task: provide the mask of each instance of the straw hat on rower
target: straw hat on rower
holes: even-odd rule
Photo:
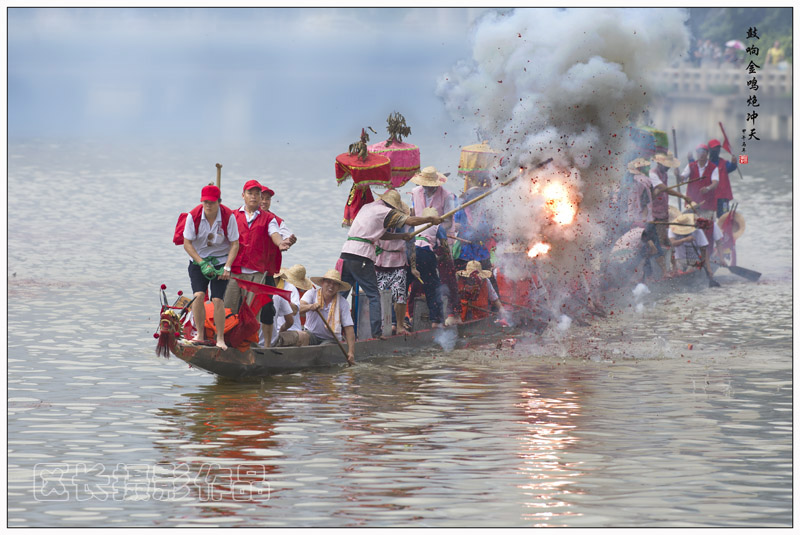
[[[438,217],[439,215],[438,211],[433,207],[425,207],[422,212],[421,217]]]
[[[745,221],[743,216],[737,211],[733,214],[733,233],[734,239],[738,240],[741,237],[745,230]],[[726,212],[719,218],[718,223],[719,227],[724,228],[725,223],[730,216],[731,212]]]
[[[322,277],[311,277],[311,281],[318,286],[322,285],[323,280],[328,280],[336,282],[339,286],[339,291],[348,291],[351,289],[351,285],[341,280],[341,274],[335,269],[331,269],[326,272]]]
[[[468,262],[464,270],[457,271],[457,275],[463,277],[468,278],[474,273],[478,273],[480,278],[487,279],[491,277],[492,273],[490,270],[483,270],[480,262],[474,260]]]
[[[641,173],[640,168],[644,167],[648,167],[651,163],[649,161],[643,158],[637,158],[627,163],[627,169],[632,173],[636,174]]]
[[[443,185],[447,181],[447,177],[443,174],[438,172],[435,167],[430,166],[423,169],[412,177],[411,181],[416,184],[423,186],[434,187]]]
[[[378,195],[381,200],[390,206],[402,212],[407,215],[411,214],[410,213],[410,209],[402,200],[398,191],[394,189],[388,189],[385,193]]]
[[[281,268],[278,277],[283,279],[295,286],[297,288],[301,290],[307,291],[313,288],[313,284],[311,280],[306,277],[306,271],[305,267],[299,264],[297,264],[289,268]]]
[[[661,153],[655,155],[654,159],[656,162],[669,168],[677,168],[680,166],[680,162],[677,158],[676,159],[670,151],[665,154]]]
[[[687,236],[696,230],[695,226],[695,215],[691,213],[684,213],[679,216],[673,221],[669,228],[675,234],[679,236]]]

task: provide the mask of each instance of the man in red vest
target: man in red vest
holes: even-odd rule
[[[289,249],[291,243],[280,236],[279,223],[274,214],[260,210],[262,187],[257,180],[249,180],[244,185],[242,195],[244,203],[234,214],[237,222],[240,238],[240,247],[231,269],[235,275],[233,284],[229,284],[225,297],[225,307],[238,311],[242,299],[253,300],[249,292],[243,291],[235,281],[239,279],[275,286],[274,276],[280,271],[281,252]],[[267,346],[271,342],[275,311],[274,304],[270,302],[262,308],[260,317],[263,337]]]
[[[194,298],[192,305],[192,313],[197,330],[194,341],[204,341],[205,328],[205,293],[211,285],[211,298],[214,308],[214,325],[224,325],[225,315],[223,300],[230,277],[233,263],[239,249],[239,237],[238,226],[233,216],[227,215],[227,227],[223,225],[223,209],[230,212],[227,208],[221,209],[219,188],[211,184],[202,189],[201,197],[202,207],[199,222],[195,222],[194,217],[187,217],[183,234],[184,240],[184,248],[192,259],[188,269]],[[217,346],[223,349],[227,349],[224,339],[224,329],[217,329]]]
[[[722,216],[725,212],[729,211],[729,203],[733,198],[729,175],[733,171],[737,168],[737,164],[735,160],[728,161],[720,157],[721,144],[717,139],[713,139],[708,142],[709,152],[709,161],[717,166],[719,175],[719,185],[716,190],[716,209],[718,218]]]
[[[685,167],[681,175],[684,180],[688,178],[691,182],[687,186],[687,195],[691,198],[693,202],[698,203],[700,208],[707,211],[715,211],[717,207],[716,198],[716,190],[719,185],[719,172],[716,165],[710,162],[708,159],[709,150],[707,145],[703,144],[697,147],[697,161],[692,161],[691,153],[689,156],[690,163]]]

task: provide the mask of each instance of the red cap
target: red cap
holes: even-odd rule
[[[213,185],[209,185],[202,188],[201,195],[201,201],[217,201],[221,198],[221,193],[219,188]]]
[[[717,139],[713,139],[708,142],[708,146],[709,148],[713,148],[721,146],[721,144]]]
[[[245,183],[243,188],[243,192],[251,189],[256,188],[260,191],[262,187],[260,183],[256,180],[250,180]]]
[[[703,144],[701,144],[697,146],[696,150],[705,150],[707,153],[709,149],[707,145]]]
[[[267,193],[270,197],[274,196],[274,191],[269,188],[269,187],[262,185],[261,188],[261,192],[263,193]]]

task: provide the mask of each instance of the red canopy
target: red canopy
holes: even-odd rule
[[[390,160],[385,156],[369,153],[366,160],[361,160],[357,154],[342,153],[336,157],[335,168],[337,183],[340,184],[349,177],[353,177],[353,183],[360,187],[371,185],[380,185],[386,187],[391,187],[392,177]]]

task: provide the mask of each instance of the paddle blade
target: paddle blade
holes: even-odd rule
[[[748,269],[738,266],[728,266],[728,269],[733,273],[754,282],[760,279],[761,273],[753,270]]]

